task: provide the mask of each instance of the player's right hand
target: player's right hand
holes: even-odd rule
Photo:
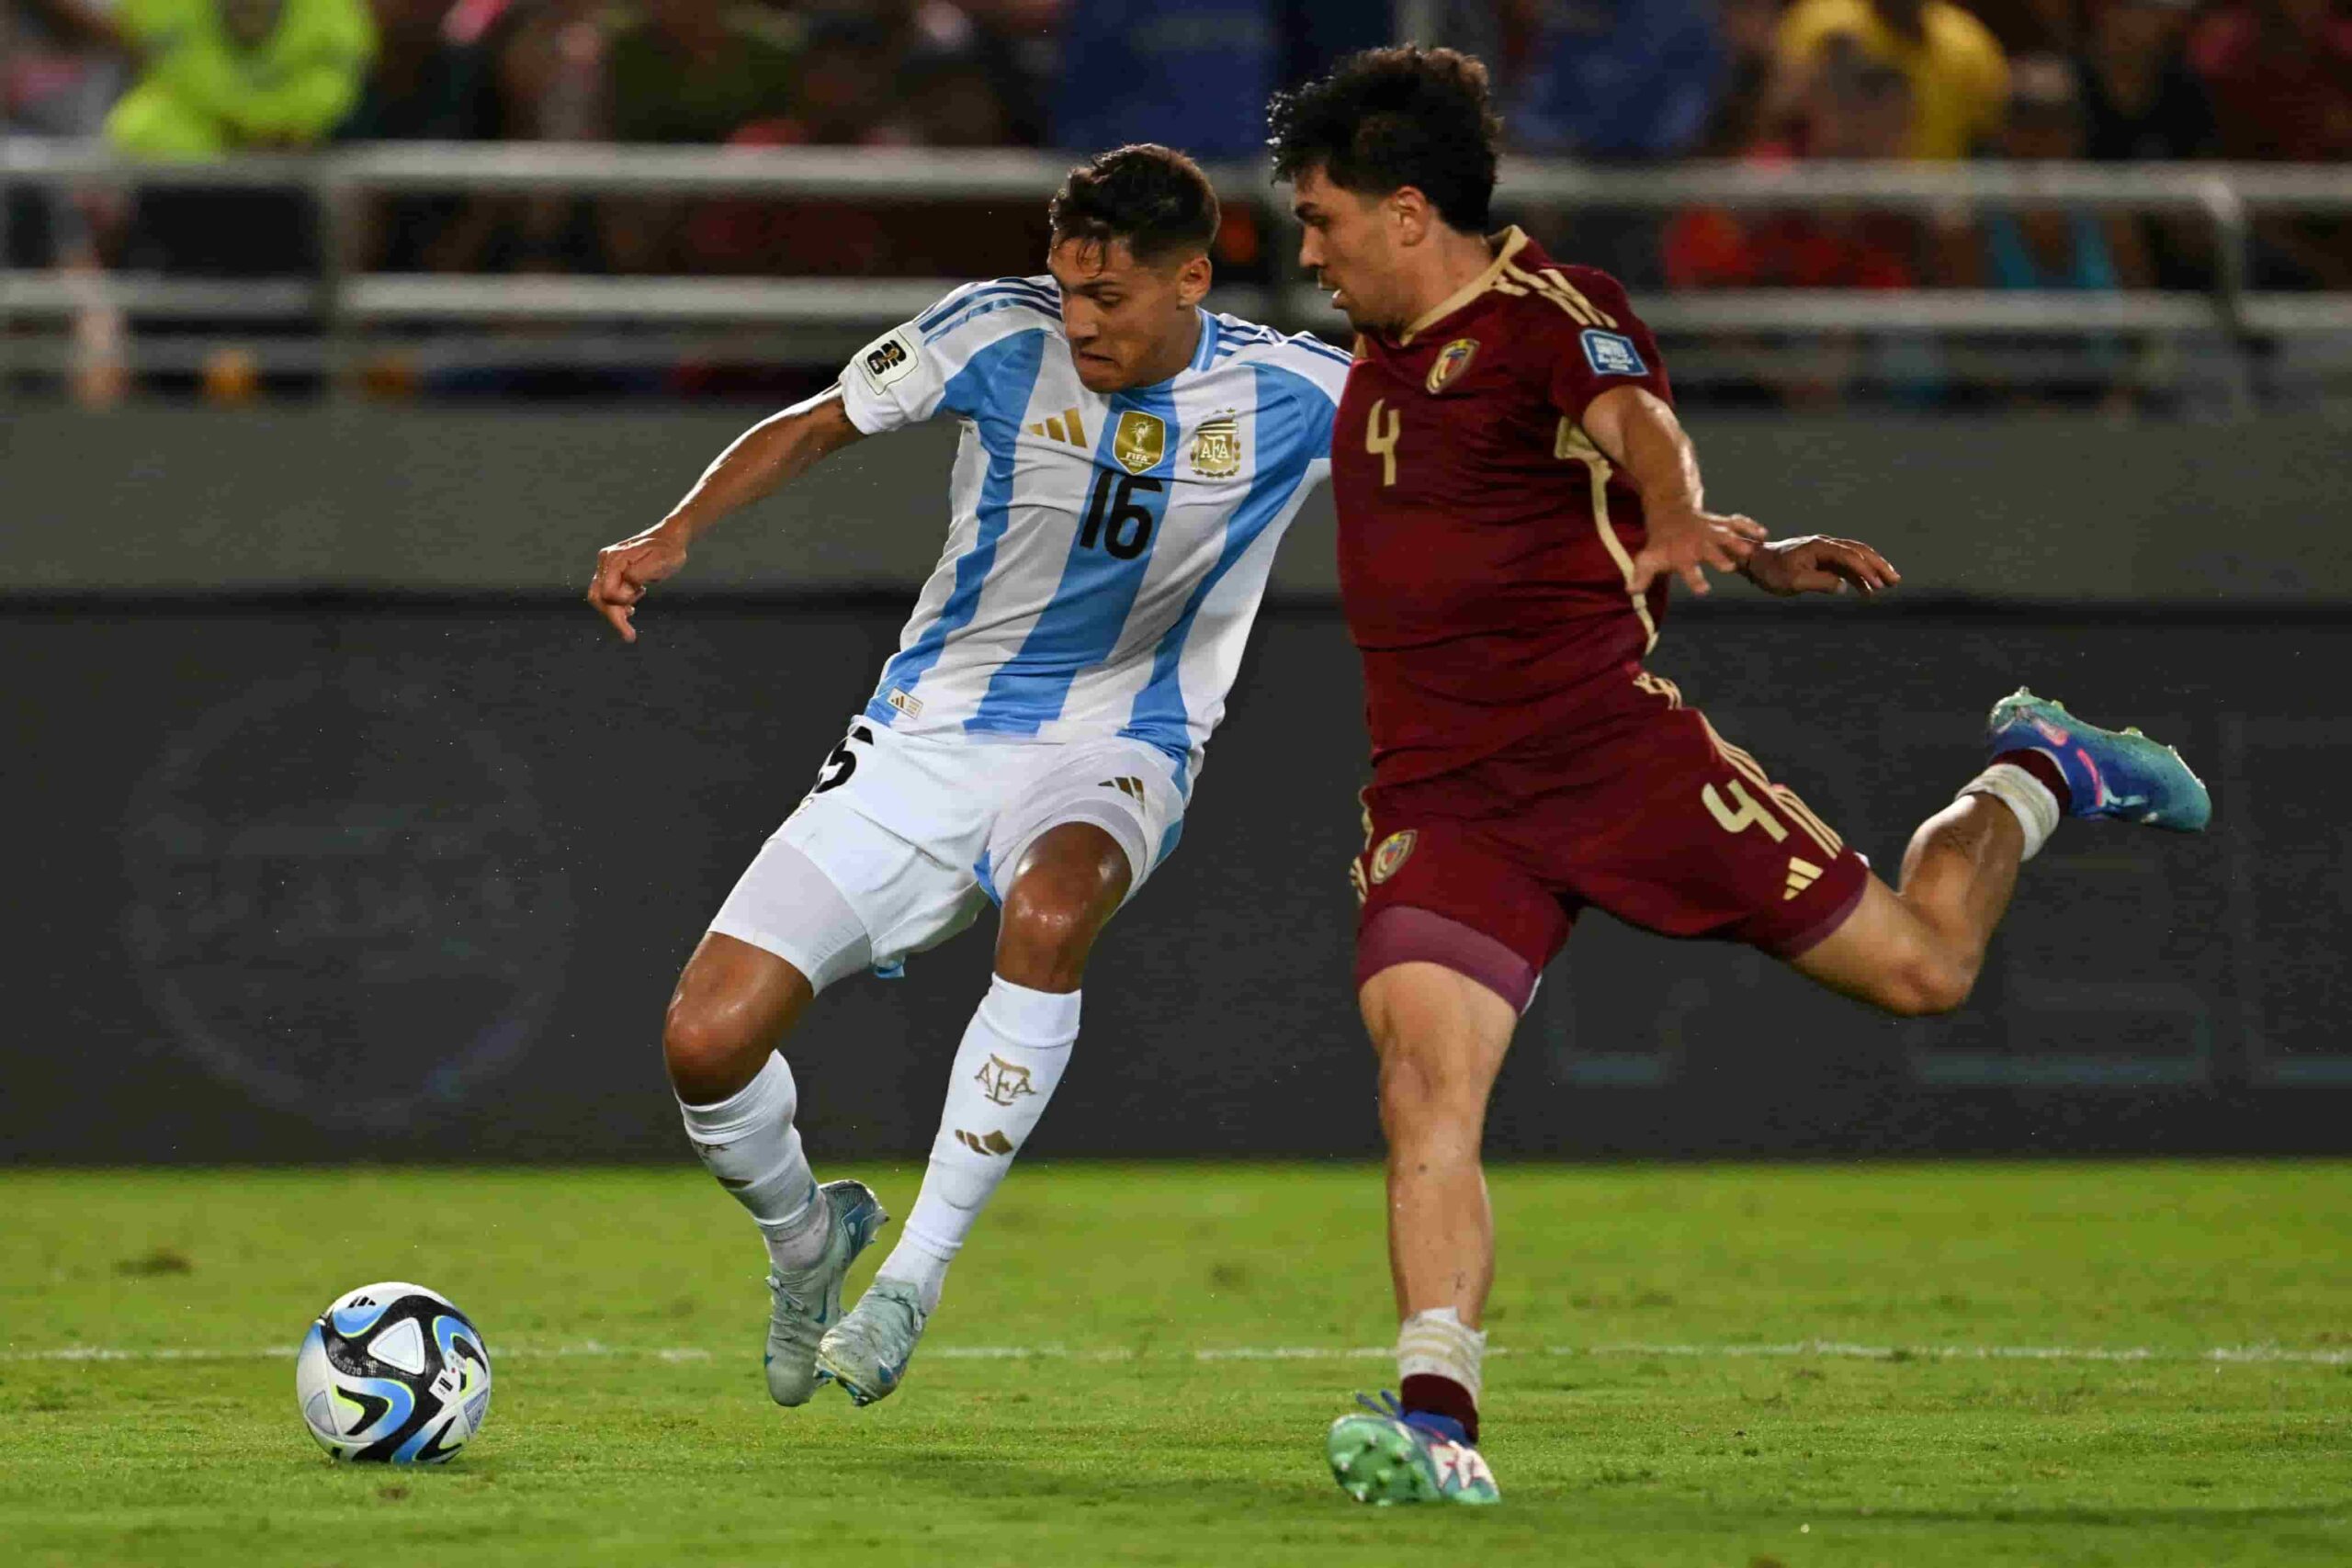
[[[1736,571],[1768,534],[1764,527],[1745,515],[1715,513],[1686,506],[1655,511],[1645,517],[1647,538],[1643,549],[1634,556],[1631,588],[1637,595],[1645,592],[1660,574],[1679,576],[1693,592],[1703,595],[1711,591],[1705,570]]]
[[[628,643],[637,640],[632,623],[636,606],[651,585],[673,574],[686,560],[684,543],[674,534],[659,525],[641,534],[602,548],[586,600]]]

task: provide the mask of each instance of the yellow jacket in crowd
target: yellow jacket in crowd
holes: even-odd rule
[[[118,20],[140,47],[143,60],[138,82],[109,114],[105,131],[112,145],[136,155],[167,159],[204,159],[234,151],[305,146],[322,141],[357,102],[376,46],[376,31],[366,0],[125,0]]]
[[[1775,48],[1784,62],[1802,67],[1836,37],[1849,36],[1868,57],[1900,70],[1909,81],[1915,107],[1905,155],[1915,159],[1944,161],[1967,157],[1973,146],[1998,132],[2006,113],[2008,68],[2002,49],[1991,32],[1971,14],[1946,0],[1929,0],[1919,9],[1920,38],[1906,37],[1889,25],[1869,0],[1799,0],[1781,19]]]

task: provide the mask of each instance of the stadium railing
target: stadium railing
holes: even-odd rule
[[[429,366],[658,363],[701,352],[736,360],[835,357],[965,279],[362,274],[342,265],[358,203],[373,196],[432,193],[765,197],[904,202],[930,199],[1036,201],[1058,181],[1068,159],[1046,152],[826,149],[682,149],[572,144],[377,143],[187,165],[127,163],[95,144],[13,136],[0,140],[0,187],[190,187],[308,192],[319,210],[323,264],[317,277],[232,282],[135,274],[0,272],[0,345],[28,369],[63,362],[64,339],[19,330],[19,323],[60,323],[89,309],[315,323],[317,334],[258,344],[276,364],[333,371],[367,359],[396,326]],[[2164,217],[2198,223],[2210,234],[2214,267],[2210,291],[1645,290],[1644,314],[1660,333],[1695,340],[1739,338],[1747,351],[1771,352],[1762,338],[1881,333],[2060,344],[2097,333],[2193,340],[2221,355],[2290,340],[2352,366],[2352,294],[2265,291],[2250,287],[2254,222],[2264,216],[2352,215],[2352,168],[2270,164],[1690,164],[1628,169],[1512,159],[1497,198],[1508,210],[1600,209],[1657,218],[1693,208],[1893,212],[1930,219],[2052,207]],[[1313,286],[1298,281],[1219,290],[1224,308],[1294,329],[1336,332],[1337,319]],[[1263,210],[1285,252],[1292,231],[1285,203],[1259,167],[1217,164],[1209,170],[1225,199]],[[202,354],[202,339],[134,345],[134,363],[159,367]],[[498,326],[564,322],[573,331],[520,341]]]

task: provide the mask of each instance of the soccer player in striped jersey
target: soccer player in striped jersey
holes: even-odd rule
[[[964,287],[856,354],[834,389],[755,426],[728,449],[660,525],[603,550],[588,599],[627,639],[647,588],[677,571],[703,531],[851,443],[938,417],[960,422],[946,547],[867,703],[826,760],[812,790],[753,859],[685,967],[668,1009],[662,1050],[690,1140],[712,1173],[755,1218],[772,1258],[766,1382],[778,1404],[798,1405],[831,1378],[862,1405],[892,1393],[938,1300],[950,1263],[1055,1092],[1079,1032],[1081,976],[1102,929],[1172,850],[1283,532],[1328,468],[1332,418],[1349,356],[1312,337],[1288,337],[1203,308],[1219,209],[1202,172],[1180,152],[1145,144],[1109,152],[1073,170],[1052,202],[1049,273]],[[969,925],[993,899],[1001,908],[992,980],[956,1052],[925,1179],[898,1243],[856,1308],[840,1315],[842,1278],[884,1217],[874,1193],[854,1180],[817,1184],[794,1126],[797,1090],[778,1044],[824,987],[866,968],[886,974]]]
[[[1327,1450],[1340,1484],[1363,1501],[1495,1501],[1495,1481],[1477,1452],[1483,1309],[1493,1273],[1493,1237],[1478,1155],[1487,1096],[1538,976],[1588,905],[1662,934],[1742,941],[1836,989],[1900,1015],[1949,1010],[1965,999],[2019,872],[2064,814],[2198,830],[2211,813],[2204,789],[2176,754],[2133,732],[2108,733],[2021,691],[1994,709],[1989,767],[1917,831],[1891,888],[1824,821],[1646,668],[1675,578],[1703,593],[1706,570],[1736,570],[1770,594],[1884,589],[1897,575],[1869,546],[1815,536],[1770,542],[1750,519],[1709,511],[1657,344],[1613,277],[1552,259],[1521,231],[1485,233],[1498,157],[1484,66],[1450,50],[1368,51],[1272,107],[1276,175],[1292,182],[1303,256],[1360,334],[1333,437],[1342,604],[1363,660],[1374,779],[1365,795],[1356,970],[1361,1010],[1380,1057],[1401,1399],[1334,1423]]]

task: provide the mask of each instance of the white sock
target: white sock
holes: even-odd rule
[[[759,1074],[743,1089],[723,1100],[707,1105],[680,1104],[685,1130],[704,1165],[752,1215],[765,1237],[772,1262],[779,1271],[808,1267],[821,1258],[829,1237],[830,1214],[820,1195],[792,1119],[797,1110],[797,1085],[783,1056],[772,1054]]]
[[[2014,763],[1996,763],[1962,787],[1960,796],[1979,793],[1998,800],[2010,809],[2023,829],[2025,842],[2022,858],[2029,861],[2038,853],[2062,818],[2056,796],[2042,782]]]
[[[1415,1375],[1433,1375],[1451,1380],[1467,1392],[1475,1404],[1482,1394],[1482,1365],[1487,1336],[1464,1325],[1455,1308],[1426,1310],[1408,1318],[1401,1325],[1397,1343],[1398,1382]]]
[[[941,1125],[930,1156],[926,1177],[897,1244],[876,1274],[919,1287],[926,1311],[934,1310],[950,1264],[1046,1107],[1067,1066],[1079,1029],[1081,994],[1036,992],[997,976],[968,1025],[952,1069]]]

